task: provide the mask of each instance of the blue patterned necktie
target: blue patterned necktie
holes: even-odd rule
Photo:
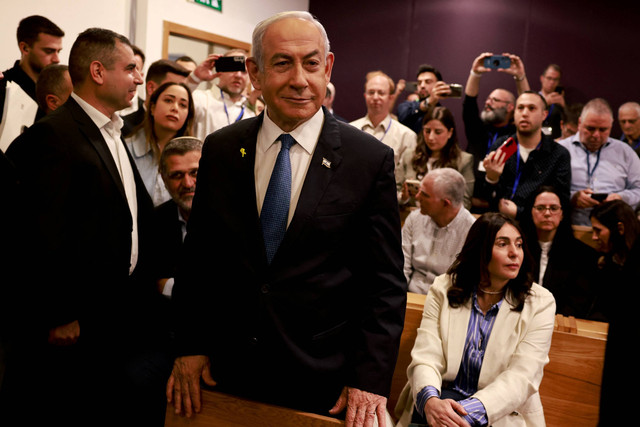
[[[278,138],[281,142],[281,148],[279,153],[268,185],[260,216],[261,226],[264,240],[268,263],[270,264],[286,232],[289,210],[291,190],[291,167],[289,154],[291,146],[296,143],[295,139],[287,134],[283,134]]]

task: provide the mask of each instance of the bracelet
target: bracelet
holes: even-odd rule
[[[202,80],[195,75],[196,74],[192,72],[189,76],[193,81],[195,83],[201,83]]]
[[[480,77],[483,75],[480,73],[475,72],[473,69],[470,72],[470,74],[476,77]]]
[[[518,78],[518,77],[514,75],[514,77],[513,75],[514,80],[518,81],[522,81],[524,80],[526,75],[521,76],[523,77]]]

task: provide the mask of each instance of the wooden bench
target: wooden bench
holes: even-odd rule
[[[344,426],[344,422],[333,418],[253,401],[210,390],[202,390],[202,411],[194,417],[189,418],[175,414],[173,406],[168,404],[165,419],[164,427],[238,427],[245,426],[249,427],[260,426],[287,427],[291,426],[312,427],[329,427]]]

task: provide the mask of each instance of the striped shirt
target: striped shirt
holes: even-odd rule
[[[500,307],[503,300],[501,300],[490,308],[485,316],[477,303],[477,296],[474,292],[471,313],[467,331],[462,359],[459,370],[453,385],[453,390],[467,397],[459,402],[469,414],[463,417],[471,426],[483,426],[488,424],[486,411],[482,403],[478,399],[471,397],[478,389],[478,380],[481,370],[486,347]],[[440,397],[438,390],[433,386],[427,386],[417,395],[416,408],[424,418],[424,407],[429,397]]]

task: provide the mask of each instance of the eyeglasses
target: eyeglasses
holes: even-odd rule
[[[543,213],[548,210],[549,210],[551,214],[556,214],[560,212],[562,208],[558,205],[552,205],[548,206],[542,205],[536,205],[532,207],[539,213]]]
[[[491,96],[487,98],[487,100],[493,103],[501,102],[503,103],[507,103],[511,102],[507,100],[502,100]]]

